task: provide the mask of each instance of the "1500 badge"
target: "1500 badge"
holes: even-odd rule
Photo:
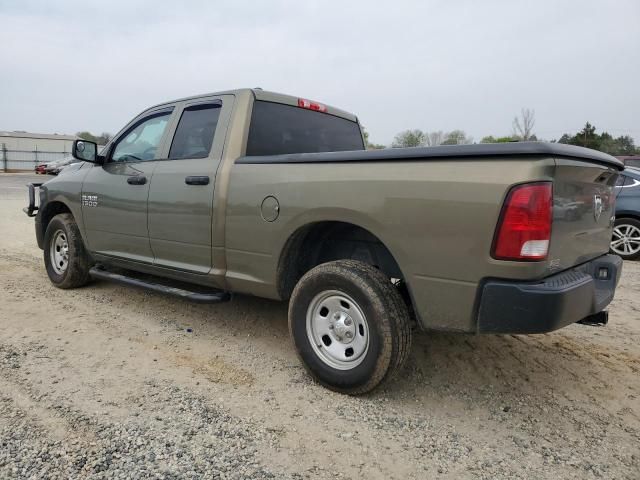
[[[98,199],[97,195],[88,195],[82,194],[81,197],[82,202],[82,206],[95,207],[99,206],[98,205]]]

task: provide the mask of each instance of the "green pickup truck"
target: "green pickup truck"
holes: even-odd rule
[[[149,108],[129,122],[100,153],[91,141],[75,141],[72,155],[83,161],[65,168],[59,176],[43,184],[30,184],[28,214],[35,217],[36,235],[51,282],[61,288],[81,287],[96,277],[201,302],[222,302],[236,293],[289,301],[289,328],[296,350],[307,369],[321,384],[343,393],[365,393],[400,369],[409,354],[413,329],[476,333],[541,333],[575,323],[603,324],[621,272],[621,258],[607,254],[614,220],[614,186],[623,163],[606,154],[578,147],[535,142],[394,149],[367,151],[357,116],[307,99],[253,89],[241,89],[172,101]]]

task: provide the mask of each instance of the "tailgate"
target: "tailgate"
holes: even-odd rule
[[[561,270],[583,263],[608,252],[612,233],[615,208],[615,195],[614,188],[618,170],[613,166],[577,160],[558,158],[556,162],[556,169],[553,185],[553,219],[551,239],[548,258],[551,270]]]

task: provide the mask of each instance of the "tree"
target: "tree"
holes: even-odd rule
[[[427,141],[425,132],[418,129],[411,130],[406,130],[397,134],[394,139],[392,147],[396,148],[407,147],[415,147],[424,146]]]
[[[597,135],[595,126],[587,122],[581,131],[572,136],[566,133],[561,136],[557,143],[570,144],[598,150],[613,155],[632,155],[640,153],[640,149],[635,146],[634,139],[627,135],[615,138],[607,132],[603,132]]]
[[[363,135],[365,140],[365,147],[367,150],[378,149],[382,149],[386,148],[386,146],[381,144],[375,144],[370,142],[369,139],[369,132],[363,127],[362,126],[363,131]]]
[[[75,134],[80,138],[89,141],[94,142],[99,145],[106,145],[113,136],[112,134],[105,132],[98,136],[96,136],[87,131],[83,131]]]
[[[517,141],[517,140],[510,136],[501,137],[485,136],[487,137],[483,137],[480,143],[507,143]]]
[[[617,155],[632,155],[640,153],[640,148],[636,148],[634,140],[630,135],[624,135],[626,136],[621,136],[615,139],[615,145],[617,149]]]
[[[113,135],[107,132],[103,132],[100,136],[96,137],[98,141],[96,142],[100,145],[105,145],[110,141],[113,136]]]
[[[534,140],[533,129],[535,125],[535,111],[533,110],[523,108],[521,111],[521,117],[514,117],[513,124],[513,130],[514,134],[513,136],[522,141],[527,141]]]
[[[587,122],[581,131],[576,134],[572,139],[571,144],[599,150],[600,146],[600,136],[595,133],[596,127]]]
[[[442,144],[446,139],[446,134],[442,131],[435,131],[431,132],[425,132],[425,142],[427,146],[437,146]]]
[[[469,144],[473,142],[473,138],[467,136],[465,132],[461,130],[454,130],[446,134],[446,138],[444,142],[441,143],[444,145],[454,145]]]
[[[85,140],[97,143],[97,141],[96,137],[89,132],[87,131],[81,131],[83,132],[78,132],[77,131],[76,136],[84,140]]]
[[[572,137],[566,133],[562,135],[558,141],[558,143],[565,144],[570,144],[571,140]]]

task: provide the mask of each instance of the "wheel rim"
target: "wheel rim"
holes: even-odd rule
[[[69,249],[67,239],[65,232],[61,230],[57,230],[54,234],[50,246],[50,258],[52,267],[57,274],[60,275],[64,274],[68,266],[69,260]]]
[[[613,231],[613,237],[611,243],[611,249],[617,254],[626,256],[635,254],[640,252],[640,228],[629,224],[618,224]]]
[[[308,307],[306,321],[306,330],[309,341],[315,353],[327,365],[338,370],[347,370],[355,368],[364,360],[369,347],[370,331],[364,314],[361,308],[350,296],[335,290],[321,292],[313,299]]]

